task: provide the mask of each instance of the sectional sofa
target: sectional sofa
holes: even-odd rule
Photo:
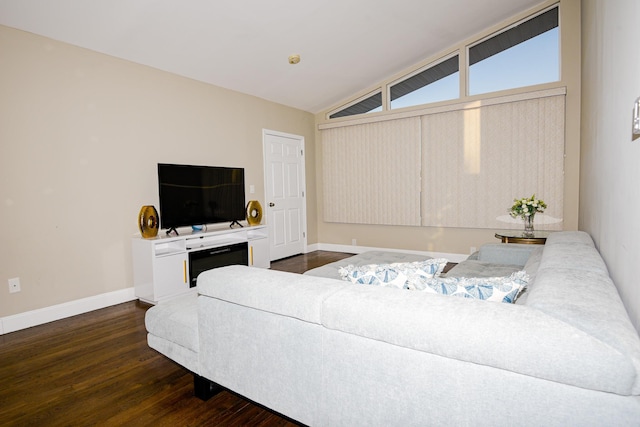
[[[151,308],[146,317],[149,345],[193,372],[198,394],[203,395],[225,387],[303,424],[315,426],[492,426],[501,425],[562,426],[640,425],[640,339],[630,321],[604,263],[588,234],[580,232],[552,233],[545,246],[500,244],[483,246],[476,259],[465,261],[446,274],[451,282],[461,275],[490,276],[523,270],[529,282],[513,304],[431,293],[420,290],[355,284],[335,277],[349,260],[303,275],[231,265],[203,273],[198,277],[198,295]],[[431,282],[445,279],[436,275]]]

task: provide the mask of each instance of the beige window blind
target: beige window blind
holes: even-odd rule
[[[420,226],[420,121],[419,117],[405,119],[328,129],[322,133],[324,220],[328,222]]]
[[[538,221],[544,222],[547,229],[561,228],[563,203],[564,113],[564,96],[554,96],[422,116],[422,226],[490,228],[522,228],[522,222],[509,218],[507,211],[516,197],[527,197],[535,194],[550,206],[543,216],[538,216]]]
[[[538,96],[507,97],[489,102],[466,103],[457,108],[426,111],[419,115],[380,121],[369,121],[343,126],[329,126],[322,129],[323,185],[324,220],[330,222],[393,225],[486,228],[522,228],[522,222],[509,217],[507,211],[515,197],[527,197],[535,193],[550,206],[544,214],[536,216],[537,227],[544,223],[544,229],[561,229],[563,205],[564,129],[565,93],[542,93]]]

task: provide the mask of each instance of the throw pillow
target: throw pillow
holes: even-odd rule
[[[518,271],[507,277],[474,278],[456,277],[423,279],[417,276],[411,276],[408,278],[409,288],[439,294],[501,302],[514,303],[521,291],[527,286],[529,278],[525,271]]]
[[[371,264],[362,266],[348,265],[339,269],[339,274],[343,280],[351,281],[352,283],[393,287],[403,289],[409,289],[408,280],[409,276],[426,279],[436,277],[441,273],[447,263],[447,259],[429,259],[424,261],[384,264]]]

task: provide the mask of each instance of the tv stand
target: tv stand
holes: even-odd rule
[[[244,226],[236,220],[235,220],[234,221],[233,220],[229,226],[229,227],[233,229],[234,224],[238,224],[236,225],[242,228]]]
[[[166,232],[167,237],[168,236],[170,235],[172,231],[174,232],[177,237],[179,234],[177,230],[178,229],[171,227],[173,228],[169,228]]]
[[[221,224],[199,232],[183,231],[183,235],[168,236],[159,236],[145,240],[139,234],[132,238],[133,271],[135,296],[144,302],[156,304],[180,295],[196,291],[196,287],[191,287],[199,272],[213,265],[220,266],[229,264],[203,260],[204,252],[216,253],[218,249],[224,249],[242,244],[246,244],[246,264],[257,267],[270,268],[268,229],[266,225],[252,226],[230,229]],[[228,263],[238,263],[235,257]]]

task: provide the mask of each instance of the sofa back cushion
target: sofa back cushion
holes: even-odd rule
[[[630,320],[614,284],[610,278],[605,264],[595,247],[589,235],[582,232],[562,232],[551,234],[547,240],[536,276],[535,280],[526,293],[525,305],[538,310],[586,333],[628,358],[636,370],[636,378],[632,388],[632,394],[640,394],[640,339]],[[601,363],[613,363],[613,360],[602,360]],[[581,357],[594,357],[589,354],[585,354]]]
[[[326,299],[323,311],[323,325],[329,329],[388,343],[395,346],[504,370],[579,387],[628,395],[635,378],[635,369],[627,357],[609,346],[568,324],[537,310],[521,305],[494,303],[485,301],[373,286],[350,285]]]
[[[349,284],[343,281],[333,279],[303,275],[292,273],[238,265],[233,265],[205,271],[198,276],[197,283],[199,294],[240,305],[299,319],[304,321],[321,324],[322,303],[326,298]]]

